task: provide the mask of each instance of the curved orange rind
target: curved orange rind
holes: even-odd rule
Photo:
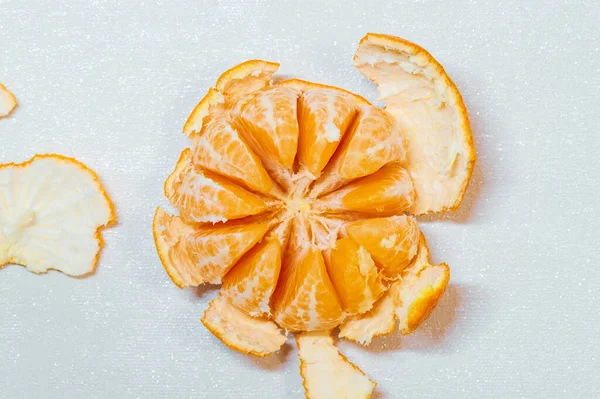
[[[0,247],[0,266],[7,264],[18,264],[35,273],[43,273],[49,270],[57,270],[72,276],[81,276],[91,273],[97,265],[100,252],[104,244],[101,235],[102,229],[116,222],[116,214],[114,206],[95,172],[77,160],[56,154],[36,155],[28,161],[20,164],[8,164],[0,165]]]
[[[307,399],[370,399],[377,384],[370,379],[357,367],[343,356],[334,345],[333,340],[329,331],[305,332],[296,335],[296,340],[300,362],[300,370]]]
[[[7,117],[12,113],[17,106],[17,102],[16,98],[13,93],[8,90],[5,86],[0,83],[0,119]]]
[[[386,104],[386,110],[397,120],[408,143],[406,166],[411,175],[417,192],[417,199],[411,211],[415,215],[456,209],[462,201],[472,174],[476,158],[472,134],[466,108],[459,91],[441,66],[429,52],[417,45],[401,38],[386,35],[369,33],[361,40],[354,58],[354,64],[361,73],[377,85],[381,98]]]
[[[224,296],[220,296],[209,304],[209,306],[201,320],[208,330],[210,331],[227,346],[232,349],[242,353],[263,357],[277,351],[285,344],[287,337],[277,326],[274,322],[266,319],[256,318],[251,317],[234,306]]]

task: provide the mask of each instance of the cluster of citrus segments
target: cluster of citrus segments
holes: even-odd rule
[[[59,155],[37,155],[25,163],[0,165],[0,267],[9,264],[19,264],[36,273],[43,273],[52,268],[72,276],[80,276],[91,273],[97,264],[100,251],[103,245],[100,229],[115,222],[116,218],[114,207],[95,172],[76,160]]]
[[[16,107],[17,105],[17,101],[13,93],[8,90],[5,86],[0,83],[0,119],[4,118],[9,116]]]
[[[415,44],[393,37],[369,33],[361,42],[354,59],[357,69],[377,84],[386,109],[376,107],[358,95],[333,87],[294,79],[275,82],[272,78],[279,64],[257,60],[245,62],[224,73],[195,108],[184,126],[184,132],[192,141],[191,148],[184,150],[165,186],[165,195],[180,214],[174,217],[158,207],[152,226],[159,256],[172,281],[181,288],[208,284],[223,284],[218,298],[211,302],[201,322],[226,345],[238,351],[263,357],[276,351],[286,342],[288,332],[295,332],[307,398],[368,398],[376,385],[336,350],[330,332],[338,327],[340,337],[367,344],[376,336],[392,333],[398,323],[401,334],[413,332],[432,311],[449,282],[449,267],[430,264],[428,249],[414,215],[455,209],[463,198],[476,159],[466,110],[456,87],[429,53]]]

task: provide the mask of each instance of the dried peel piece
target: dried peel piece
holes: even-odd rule
[[[447,264],[432,265],[429,260],[429,250],[424,236],[421,234],[418,254],[414,262],[404,271],[402,279],[394,284],[389,290],[395,295],[395,313],[399,323],[400,332],[404,335],[412,333],[431,313],[444,293],[450,279],[450,270]]]
[[[335,346],[330,332],[308,332],[295,335],[298,348],[298,355],[301,363],[300,370],[307,399],[320,399],[324,398],[331,399],[370,399],[377,384],[371,380],[358,368],[344,357]]]
[[[13,93],[8,90],[5,86],[0,83],[0,119],[7,117],[13,112],[17,105],[17,101]]]
[[[36,273],[43,273],[52,268],[72,276],[81,276],[93,271],[98,261],[103,242],[101,235],[101,229],[112,224],[116,221],[115,209],[96,173],[76,160],[59,155],[37,155],[25,163],[0,165],[0,266],[11,263],[25,266],[29,270]]]
[[[224,296],[220,296],[209,304],[209,306],[201,320],[205,327],[230,348],[242,353],[263,357],[279,350],[285,343],[287,338],[274,322],[264,319],[251,317],[234,306]]]
[[[153,223],[153,230],[155,242],[159,256],[165,269],[175,284],[181,288],[188,286],[196,286],[207,283],[220,284],[221,279],[238,260],[263,237],[268,228],[268,224],[258,222],[254,223],[233,225],[229,224],[214,226],[194,226],[186,224],[178,217],[169,215],[159,207],[156,212]]]
[[[381,99],[386,103],[386,110],[395,118],[407,142],[406,166],[414,183],[417,194],[417,199],[411,211],[415,215],[456,209],[462,201],[474,167],[475,155],[473,140],[466,108],[458,90],[443,68],[426,50],[415,44],[397,37],[369,33],[362,39],[354,57],[354,64],[364,76],[373,81],[378,87]]]
[[[224,222],[228,220],[238,219],[261,213],[267,209],[267,205],[261,198],[216,174],[201,170],[192,163],[191,149],[186,149],[182,153],[174,171],[165,182],[165,195],[179,211],[182,218],[186,223],[211,223]]]

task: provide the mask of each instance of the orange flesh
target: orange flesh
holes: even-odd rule
[[[240,260],[224,277],[221,292],[223,296],[230,298],[232,304],[252,316],[256,316],[270,313],[269,301],[275,289],[279,276],[281,265],[281,246],[278,239],[265,240],[258,244],[247,253]]]
[[[327,164],[334,153],[350,125],[356,113],[355,106],[351,98],[341,93],[330,90],[315,90],[304,93],[300,98],[299,109],[300,133],[298,151],[298,160],[300,164],[306,167],[314,176],[318,176]]]
[[[383,294],[386,289],[381,280],[379,273],[371,256],[367,250],[349,238],[344,238],[337,241],[335,248],[332,249],[327,264],[327,270],[337,293],[343,306],[344,311],[349,314],[358,314],[363,313],[371,309],[375,301]]]
[[[291,331],[316,331],[325,330],[337,326],[343,318],[342,308],[333,286],[328,276],[323,257],[320,251],[313,248],[306,248],[303,253],[295,254],[292,259],[285,259],[277,288],[274,295],[274,320],[282,327]]]

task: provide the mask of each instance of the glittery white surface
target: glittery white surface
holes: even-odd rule
[[[379,384],[375,398],[600,398],[600,345],[598,241],[600,155],[600,93],[599,7],[595,1],[375,1],[108,1],[0,0],[0,80],[17,95],[20,106],[11,118],[0,121],[0,162],[24,161],[35,153],[56,152],[74,156],[98,171],[116,204],[121,224],[105,233],[106,247],[96,274],[86,279],[72,279],[54,271],[40,277],[13,265],[0,269],[0,398],[304,398],[294,345],[262,361],[228,350],[198,322],[215,290],[181,291],[169,281],[156,255],[150,230],[154,207],[164,203],[162,184],[186,142],[180,133],[184,119],[220,73],[240,61],[255,57],[282,62],[281,73],[344,87],[374,99],[375,91],[350,64],[359,39],[368,31],[396,34],[423,45],[441,61],[460,89],[470,112],[479,159],[465,204],[453,218],[422,223],[436,261],[447,261],[452,267],[451,284],[441,304],[419,332],[405,338],[396,335],[377,340],[367,349],[342,341],[339,348]]]

